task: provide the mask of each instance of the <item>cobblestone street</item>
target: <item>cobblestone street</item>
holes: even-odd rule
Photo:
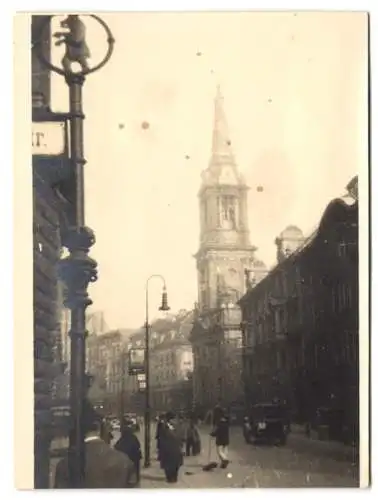
[[[209,428],[201,428],[202,450],[201,455],[197,457],[185,457],[183,466],[180,471],[180,478],[178,483],[174,485],[167,484],[156,457],[155,444],[152,442],[152,463],[149,469],[142,469],[141,478],[141,488],[255,488],[296,487],[358,487],[358,466],[353,460],[352,450],[338,443],[322,442],[311,440],[295,432],[289,437],[287,446],[283,447],[246,445],[240,429],[235,427],[231,432],[231,439],[229,455],[230,463],[226,471],[218,468],[210,472],[206,472],[201,469],[208,461]],[[213,443],[212,447],[211,460],[216,460],[216,451]],[[141,432],[140,439],[144,436]]]

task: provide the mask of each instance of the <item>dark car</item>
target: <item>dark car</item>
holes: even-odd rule
[[[268,403],[266,404],[259,404],[252,406],[249,413],[244,419],[243,430],[244,438],[247,443],[267,442],[271,444],[276,444],[285,445],[290,428],[290,423],[287,409],[281,405],[273,403]]]

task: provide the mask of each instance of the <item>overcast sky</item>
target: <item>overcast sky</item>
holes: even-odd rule
[[[257,256],[271,267],[275,261],[274,238],[289,224],[296,224],[307,234],[313,230],[328,202],[344,192],[345,184],[365,165],[367,136],[367,17],[361,13],[300,13],[102,14],[116,38],[115,53],[106,67],[87,78],[84,91],[86,178],[86,223],[95,230],[97,241],[91,254],[99,263],[99,281],[89,287],[95,310],[103,310],[110,328],[139,326],[144,322],[145,283],[150,273],[165,275],[172,310],[191,308],[197,297],[197,279],[193,254],[197,251],[199,236],[198,192],[201,172],[208,165],[212,137],[213,103],[217,83],[221,86],[235,158],[250,187],[249,216],[251,243],[258,247]],[[94,64],[105,48],[102,33],[88,21],[88,40]],[[67,110],[67,96],[63,83],[57,76],[53,81],[53,107],[57,110]],[[159,302],[160,282],[151,282],[151,317]]]

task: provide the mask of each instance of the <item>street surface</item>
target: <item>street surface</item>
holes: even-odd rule
[[[175,486],[165,483],[164,475],[156,459],[156,448],[154,438],[151,444],[151,466],[148,470],[142,467],[141,482],[141,488],[223,488],[306,487],[358,487],[358,467],[354,460],[354,454],[352,449],[340,444],[314,440],[294,431],[289,437],[287,445],[283,447],[246,445],[240,428],[233,426],[231,430],[229,456],[230,463],[226,471],[218,468],[210,472],[204,472],[202,468],[209,460],[209,427],[201,427],[202,453],[197,457],[185,457],[183,466],[180,472],[180,480]],[[215,446],[212,441],[210,461],[217,461]],[[141,431],[138,435],[143,449],[143,426]],[[153,428],[150,436],[155,436]],[[115,440],[120,436],[116,434]]]

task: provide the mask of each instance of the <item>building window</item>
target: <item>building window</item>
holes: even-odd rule
[[[226,226],[228,228],[236,228],[237,225],[236,220],[236,200],[237,200],[235,196],[223,196],[220,201],[221,201],[220,211],[222,212],[220,217],[222,225]]]
[[[263,339],[263,326],[261,322],[258,325],[258,343],[261,344]]]
[[[345,242],[339,242],[338,246],[337,247],[338,256],[340,257],[344,257],[347,256],[348,252],[348,244]]]
[[[347,307],[352,307],[352,289],[350,285],[348,284],[346,284],[346,295]]]
[[[277,370],[280,370],[282,368],[281,355],[280,351],[277,351],[276,356],[276,366]]]
[[[332,310],[335,314],[337,311],[337,291],[333,286],[332,291]]]
[[[339,284],[337,288],[338,304],[338,310],[342,310],[351,305],[351,291],[349,285],[348,285],[344,283],[343,284]]]
[[[314,349],[314,357],[313,362],[314,360],[314,367],[315,369],[318,368],[318,348],[315,344]]]
[[[203,200],[203,220],[205,225],[205,227],[208,221],[208,213],[207,200]]]

